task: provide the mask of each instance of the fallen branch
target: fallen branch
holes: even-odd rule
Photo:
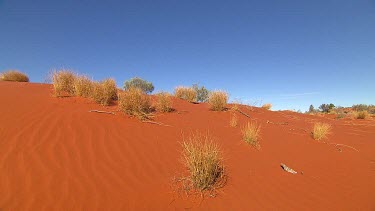
[[[89,112],[103,113],[115,115],[115,113],[114,112],[110,112],[97,110],[90,110]]]
[[[237,109],[235,110],[247,117],[251,119],[251,117],[247,114],[243,112],[239,109]]]
[[[328,144],[332,144],[336,146],[336,147],[341,146],[347,147],[352,149],[358,152],[360,151],[355,148],[354,147],[342,144],[332,143],[326,143]]]
[[[280,164],[283,170],[290,173],[295,174],[296,174],[298,173],[284,164],[282,163]]]
[[[144,123],[157,124],[158,125],[171,127],[172,126],[163,123],[151,121],[141,121]]]

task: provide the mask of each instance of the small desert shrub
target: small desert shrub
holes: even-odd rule
[[[137,77],[136,77],[124,82],[124,90],[129,90],[131,88],[137,88],[141,90],[145,93],[151,93],[154,89],[154,87],[152,83]]]
[[[147,116],[151,111],[151,105],[150,96],[146,95],[142,90],[135,88],[130,88],[130,89],[123,92],[119,94],[119,108],[124,112],[127,114],[138,117],[138,118],[143,119],[149,117]]]
[[[236,127],[238,123],[238,118],[236,114],[234,113],[232,113],[230,118],[230,122],[229,123],[230,127]]]
[[[195,89],[197,93],[197,101],[200,102],[207,102],[207,101],[209,97],[209,90],[208,90],[203,86],[199,87],[198,84],[194,84],[193,87],[194,91]]]
[[[319,122],[314,124],[313,129],[312,135],[315,140],[321,140],[325,138],[329,134],[331,129],[331,125],[330,125],[326,123],[321,123]]]
[[[220,91],[213,91],[215,92],[211,92],[209,97],[208,102],[210,104],[211,108],[211,110],[217,111],[221,111],[224,110],[227,104],[228,99],[228,95],[226,92]]]
[[[4,72],[0,74],[0,80],[7,81],[25,82],[29,82],[29,79],[27,75],[17,70],[11,70]]]
[[[112,79],[105,79],[105,80],[98,82],[93,82],[92,85],[92,92],[91,96],[94,101],[102,105],[106,106],[110,104],[112,100],[113,100],[117,99],[117,89],[115,81]]]
[[[61,96],[64,94],[74,95],[75,90],[74,83],[76,78],[76,74],[69,70],[60,70],[52,73],[52,81],[56,96]]]
[[[174,93],[175,97],[185,100],[187,100],[189,102],[196,102],[197,100],[197,92],[194,88],[188,87],[184,87],[180,86],[175,88]]]
[[[193,135],[186,140],[184,140],[182,144],[183,150],[183,156],[184,162],[190,174],[189,179],[193,188],[202,191],[207,190],[211,190],[223,186],[225,182],[224,167],[220,153],[220,150],[217,144],[213,142],[213,138],[208,135],[203,135],[198,133]]]
[[[272,104],[268,103],[263,105],[262,104],[262,108],[267,109],[265,110],[270,110],[272,106]]]
[[[87,98],[91,96],[92,95],[93,87],[93,83],[90,79],[85,76],[78,76],[75,78],[74,85],[74,92],[76,96],[86,97]]]
[[[243,140],[248,144],[249,144],[258,149],[260,148],[259,139],[260,129],[260,125],[259,125],[255,122],[248,122],[242,130]]]
[[[336,119],[341,119],[345,117],[347,115],[345,113],[341,112],[340,112],[336,114]]]
[[[355,118],[360,119],[365,119],[369,117],[369,113],[365,110],[363,111],[359,111],[354,113],[355,117]]]
[[[156,106],[156,110],[160,112],[168,112],[172,111],[172,100],[170,94],[165,92],[161,92],[156,95],[157,99]]]

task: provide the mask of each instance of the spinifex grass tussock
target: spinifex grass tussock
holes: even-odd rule
[[[157,94],[156,95],[156,106],[155,106],[157,111],[160,112],[166,113],[167,112],[171,112],[172,110],[172,102],[171,95],[169,93],[165,92],[161,92]]]
[[[71,96],[75,94],[75,90],[74,83],[76,79],[76,74],[69,70],[67,70],[61,69],[63,70],[54,71],[52,74],[52,81],[55,92],[55,96],[59,97],[64,95],[66,94],[71,95]]]
[[[230,127],[236,127],[238,124],[238,118],[236,114],[235,113],[231,113],[230,116],[230,122],[229,123]]]
[[[197,92],[194,88],[190,87],[186,87],[180,86],[178,87],[176,87],[174,91],[174,96],[181,99],[185,100],[189,102],[196,102],[197,100]]]
[[[0,74],[0,80],[7,81],[24,82],[29,82],[29,79],[27,75],[17,70],[9,70]]]
[[[92,95],[93,89],[93,81],[88,78],[89,77],[83,76],[78,76],[75,78],[74,85],[74,92],[76,96],[78,96],[88,98]]]
[[[370,116],[368,112],[369,111],[364,110],[362,111],[355,111],[354,114],[355,118],[358,119],[365,119],[369,117]]]
[[[185,180],[185,190],[197,190],[201,192],[206,190],[211,191],[221,187],[225,184],[226,180],[225,170],[219,147],[214,141],[210,135],[206,134],[205,135],[198,133],[193,134],[188,138],[183,140],[182,144],[183,152],[183,161],[187,169],[188,169],[189,175]]]
[[[251,121],[253,122],[248,122],[242,129],[243,140],[248,144],[249,144],[257,149],[260,149],[259,139],[260,131],[261,126],[257,124],[258,123]]]
[[[208,103],[210,104],[211,108],[211,110],[217,111],[221,111],[224,110],[227,104],[228,99],[228,95],[226,92],[222,91],[212,91],[209,96]]]
[[[115,81],[112,79],[105,79],[105,80],[98,82],[93,82],[92,85],[92,92],[91,96],[94,101],[100,104],[105,106],[109,105],[112,101],[117,99],[117,89]]]
[[[330,124],[318,122],[319,123],[315,123],[313,127],[313,131],[312,133],[313,139],[317,140],[321,140],[325,138],[329,134],[331,129],[331,125]]]
[[[151,103],[150,96],[146,95],[141,89],[135,88],[131,88],[128,90],[124,91],[119,94],[119,100],[118,98],[119,106],[120,110],[121,110],[127,114],[138,117],[138,118],[143,119],[147,119],[149,114],[151,111]]]

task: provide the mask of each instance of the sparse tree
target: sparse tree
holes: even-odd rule
[[[200,102],[207,102],[209,97],[209,90],[208,90],[203,86],[199,87],[198,84],[193,84],[193,89],[196,90],[197,94],[197,101]]]
[[[315,111],[315,109],[313,105],[310,105],[309,109],[309,113],[314,113]]]
[[[137,77],[136,77],[124,82],[124,88],[125,90],[129,90],[131,88],[137,88],[141,90],[145,93],[147,94],[151,93],[154,89],[154,87],[152,83]]]

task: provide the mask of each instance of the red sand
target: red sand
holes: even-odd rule
[[[336,120],[331,116],[321,117],[288,112],[273,112],[255,108],[251,111],[245,107],[241,108],[261,124],[261,150],[258,151],[242,142],[240,128],[229,128],[230,112],[210,112],[207,104],[192,104],[179,100],[174,101],[175,113],[157,115],[155,120],[173,126],[168,127],[144,123],[119,113],[112,115],[87,112],[92,109],[107,110],[116,110],[116,106],[104,107],[97,105],[89,100],[75,97],[59,98],[52,97],[52,85],[43,84],[0,82],[0,210],[181,210],[189,208],[197,210],[375,210],[375,120],[354,120],[344,119]],[[181,147],[182,133],[187,134],[196,131],[209,132],[221,146],[229,178],[225,187],[219,190],[216,198],[179,195],[173,191],[173,178],[186,173],[181,160]],[[332,145],[317,142],[311,138],[310,133],[313,122],[322,121],[332,124],[333,130],[327,142],[345,144],[357,148],[359,153],[345,146],[341,153]],[[281,170],[280,163],[284,163],[297,171],[296,176]],[[250,119],[238,113],[240,127]],[[276,123],[288,122],[286,124],[267,124],[267,120]]]

